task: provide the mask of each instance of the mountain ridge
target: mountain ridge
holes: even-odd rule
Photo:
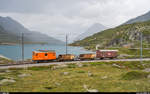
[[[142,22],[150,20],[150,11],[149,11],[146,13],[136,17],[129,20],[122,24],[131,24],[137,22]]]
[[[65,43],[59,40],[49,36],[40,32],[36,31],[31,31],[26,28],[21,24],[10,17],[1,17],[0,15],[0,34],[3,35],[1,34],[7,35],[2,37],[0,42],[6,41],[3,39],[6,38],[7,38],[7,42],[12,42],[13,39],[15,43],[15,41],[18,42],[19,42],[19,39],[21,39],[21,34],[24,33],[25,43],[42,43],[57,44],[63,44]],[[10,36],[12,37],[9,37]]]
[[[90,26],[87,30],[78,36],[76,37],[74,41],[81,40],[87,37],[99,32],[103,30],[108,29],[109,28],[99,23],[94,23],[94,24]]]

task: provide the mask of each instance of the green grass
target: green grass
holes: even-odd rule
[[[81,70],[75,72],[79,73],[85,73],[85,71]]]
[[[105,62],[85,63],[81,63],[86,66],[82,67],[79,67],[75,64],[69,64],[68,67],[64,68],[52,69],[53,66],[54,68],[54,64],[51,68],[50,66],[44,67],[46,66],[38,67],[33,67],[26,69],[28,70],[22,69],[14,69],[16,68],[9,70],[12,72],[5,72],[5,74],[0,74],[0,77],[4,77],[8,78],[10,77],[15,78],[16,82],[12,83],[2,84],[0,88],[0,92],[87,92],[83,87],[83,85],[88,85],[86,86],[90,89],[96,89],[101,92],[143,92],[150,91],[149,79],[147,78],[148,72],[141,71],[145,68],[150,68],[149,62],[147,61],[142,63],[145,64],[144,68],[141,66],[144,66],[139,63],[141,62]],[[21,74],[30,74],[30,76],[23,77],[19,77],[17,76]],[[126,66],[123,68],[118,68],[111,65],[116,64],[122,66]],[[68,75],[61,74],[68,71]],[[88,72],[92,73],[93,76],[89,76]]]
[[[51,68],[52,67],[46,66],[40,66],[36,67],[29,67],[28,70],[38,71],[47,70]]]

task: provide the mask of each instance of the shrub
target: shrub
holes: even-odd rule
[[[123,75],[122,79],[126,80],[130,80],[139,79],[146,78],[147,77],[149,73],[141,71],[130,71],[132,72],[128,72],[124,75]]]
[[[83,67],[88,67],[88,64],[83,64]]]
[[[6,72],[6,70],[0,69],[0,72]]]
[[[144,69],[144,67],[141,63],[136,61],[131,61],[133,62],[124,62],[124,65],[130,68],[135,69]]]
[[[2,80],[6,78],[2,76],[1,77],[0,75],[0,80]]]
[[[75,64],[68,64],[68,68],[74,68],[78,66]]]

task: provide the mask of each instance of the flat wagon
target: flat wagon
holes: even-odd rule
[[[105,59],[103,58],[108,58],[112,59],[117,57],[118,55],[118,50],[97,50],[96,53],[96,58]]]
[[[32,54],[32,61],[36,63],[42,62],[53,61],[51,60],[56,60],[56,52],[52,50],[36,50],[38,51],[33,51]]]
[[[92,53],[87,53],[89,54],[80,54],[79,57],[80,60],[94,60],[96,56],[96,55]]]
[[[73,54],[60,54],[58,57],[58,61],[71,61],[75,59],[75,55]]]

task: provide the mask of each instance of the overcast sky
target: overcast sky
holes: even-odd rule
[[[27,28],[34,31],[39,31],[47,34],[53,37],[56,37],[60,39],[65,39],[65,34],[67,33],[69,34],[69,38],[72,39],[87,30],[92,24],[96,23],[100,23],[104,25],[104,26],[111,27],[111,28],[119,25],[130,19],[143,14],[149,11],[150,11],[150,0],[0,0],[0,16],[9,16],[16,20],[22,24]]]

